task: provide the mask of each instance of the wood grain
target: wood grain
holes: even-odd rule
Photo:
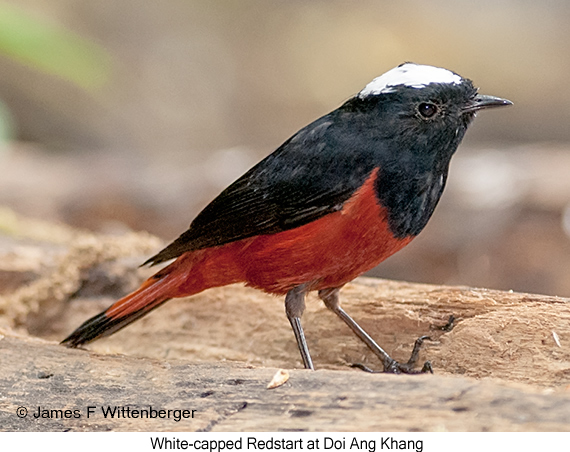
[[[292,332],[284,314],[283,300],[238,285],[213,289],[186,299],[174,300],[119,333],[89,345],[89,351],[67,349],[56,344],[85,319],[99,312],[149,274],[135,267],[158,241],[150,236],[132,234],[124,237],[104,237],[75,231],[65,240],[65,233],[55,242],[45,238],[5,237],[0,241],[1,273],[11,282],[0,289],[0,429],[4,431],[230,431],[303,430],[326,431],[529,431],[570,430],[570,301],[564,298],[460,287],[439,286],[360,278],[340,291],[344,307],[395,359],[407,360],[415,338],[429,333],[433,340],[426,343],[420,358],[431,361],[436,375],[400,376],[367,373],[349,367],[356,362],[378,369],[378,361],[313,294],[302,321],[317,371],[294,370],[301,365]],[[100,407],[116,407],[195,410],[195,417],[178,421],[171,419],[104,418]],[[39,406],[49,410],[78,410],[79,418],[33,418]],[[274,389],[266,389],[278,368],[288,369],[289,381]],[[441,329],[451,314],[457,318],[456,326],[448,332]],[[28,407],[29,415],[22,420],[15,414],[19,406]],[[87,419],[87,406],[95,406],[97,411]]]

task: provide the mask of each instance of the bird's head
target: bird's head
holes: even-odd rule
[[[510,100],[479,94],[472,81],[446,69],[430,66],[411,63],[405,63],[374,79],[352,99],[352,107],[362,111],[372,112],[382,124],[382,128],[386,134],[396,138],[404,146],[418,150],[440,150],[446,149],[453,153],[478,110],[510,105]]]

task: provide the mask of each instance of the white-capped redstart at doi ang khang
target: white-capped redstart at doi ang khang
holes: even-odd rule
[[[271,294],[285,295],[285,311],[293,330],[304,366],[314,369],[301,324],[307,291],[316,291],[327,307],[340,317],[379,358],[387,372],[413,372],[410,363],[401,364],[393,360],[340,306],[339,291],[345,284],[374,267],[411,242],[425,226],[439,201],[446,182],[450,160],[478,110],[511,105],[509,100],[480,94],[471,81],[443,68],[405,63],[376,78],[338,108],[303,128],[227,188],[198,214],[186,232],[144,264],[153,265],[176,259],[148,279],[135,291],[84,323],[62,342],[68,346],[77,347],[118,331],[172,298],[186,297],[214,287],[240,282]]]

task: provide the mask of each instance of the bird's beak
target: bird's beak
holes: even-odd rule
[[[513,102],[509,101],[509,100],[497,97],[477,94],[474,98],[471,99],[467,105],[463,108],[463,112],[467,113],[471,112],[472,113],[482,109],[493,108],[497,107],[513,105]]]

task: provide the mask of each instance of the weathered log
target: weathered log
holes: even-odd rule
[[[186,299],[174,300],[119,333],[89,345],[91,352],[64,348],[56,344],[86,318],[99,312],[149,273],[135,268],[139,259],[128,258],[130,247],[143,255],[154,240],[144,236],[108,237],[79,234],[68,243],[59,242],[57,251],[47,242],[26,243],[28,260],[22,259],[20,248],[0,243],[0,254],[18,264],[1,269],[26,275],[0,291],[0,319],[4,326],[0,343],[0,430],[119,430],[123,431],[220,430],[570,430],[570,306],[569,299],[480,289],[413,284],[362,278],[342,289],[343,306],[395,359],[406,360],[417,337],[427,334],[434,340],[425,344],[421,357],[432,362],[436,375],[404,376],[368,374],[348,366],[358,362],[378,370],[381,364],[319,300],[311,294],[303,323],[317,371],[290,370],[290,381],[273,390],[265,389],[277,369],[302,367],[293,336],[285,316],[282,300],[239,285],[213,289]],[[99,409],[107,406],[162,410],[196,410],[192,419],[106,419]],[[39,406],[48,410],[77,410],[80,417],[34,418]],[[455,328],[442,329],[451,314],[457,318]],[[22,405],[30,411],[25,419],[17,418],[16,411]],[[87,419],[87,406],[95,406],[97,411]],[[41,256],[42,265],[33,265],[33,256]]]
[[[291,370],[288,382],[274,390],[265,388],[277,369],[247,366],[237,363],[196,363],[180,360],[163,361],[117,355],[101,355],[65,348],[42,340],[17,337],[6,334],[0,342],[0,352],[2,356],[0,416],[0,428],[5,431],[248,431],[440,431],[444,430],[493,431],[568,430],[570,423],[570,393],[544,393],[523,385],[504,384],[498,381],[436,375],[406,376],[370,374],[355,370]],[[106,418],[100,409],[128,407],[132,410],[188,410],[194,416],[177,421],[172,411],[170,418]],[[33,417],[43,410],[68,410],[69,419]],[[26,407],[29,415],[22,419],[16,415],[18,407]],[[87,414],[90,406],[94,407],[88,419]]]

